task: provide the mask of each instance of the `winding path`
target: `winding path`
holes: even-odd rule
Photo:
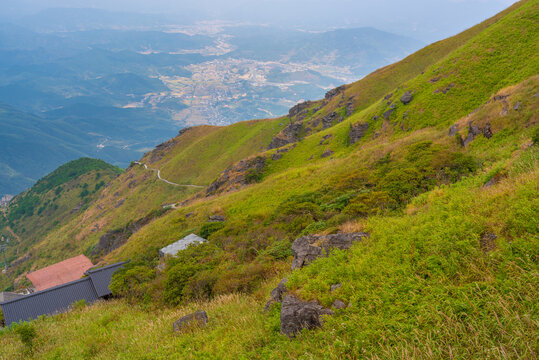
[[[146,164],[138,161],[133,162],[138,165],[144,166],[145,169],[150,170],[156,172],[158,179],[166,183],[174,186],[189,187],[200,188],[204,188],[204,186],[189,184],[178,184],[162,178],[160,174],[160,169],[149,168]]]

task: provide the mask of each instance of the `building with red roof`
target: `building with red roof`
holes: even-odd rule
[[[85,256],[81,254],[81,255],[68,259],[44,268],[27,274],[27,278],[31,281],[37,291],[43,290],[67,283],[81,278],[85,273],[88,270],[94,266],[90,260]]]

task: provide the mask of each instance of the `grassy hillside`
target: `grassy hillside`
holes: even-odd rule
[[[44,237],[51,230],[68,221],[87,209],[90,204],[96,200],[101,190],[109,185],[123,170],[96,159],[82,158],[65,164],[40,180],[27,191],[15,197],[1,216],[0,230],[2,234],[10,237],[12,241],[7,253],[8,260],[13,266],[9,273],[8,279],[2,276],[1,287],[6,287],[13,278],[30,269],[35,269],[34,259],[35,255],[30,249]]]
[[[191,129],[146,155],[140,162],[160,171],[162,177],[179,184],[209,185],[213,180],[225,184],[218,193],[175,186],[173,191],[151,171],[135,164],[103,191],[99,200],[82,214],[45,238],[36,248],[52,254],[62,254],[75,237],[77,249],[90,249],[103,231],[140,218],[166,199],[177,204],[174,208],[153,218],[100,261],[133,260],[113,279],[112,290],[121,299],[31,323],[38,333],[33,349],[35,358],[71,357],[76,358],[296,358],[369,359],[402,358],[534,358],[538,352],[537,275],[539,229],[537,191],[539,156],[539,68],[537,24],[539,1],[521,1],[499,15],[451,39],[436,43],[397,63],[310,105],[302,116],[240,124],[231,127]],[[322,329],[303,332],[292,341],[279,333],[280,303],[264,314],[261,309],[271,290],[286,275],[289,291],[304,300],[314,300],[329,308],[337,298],[348,306],[325,318]],[[290,274],[291,242],[300,235],[346,233],[366,230],[370,238]],[[157,249],[193,232],[210,240],[206,244],[186,249],[157,272]],[[174,337],[170,322],[199,307],[209,312],[210,326]],[[273,136],[294,121],[301,124],[300,142],[265,151]],[[13,329],[0,333],[0,344],[7,358],[15,358],[26,349]],[[323,129],[320,118],[334,111],[344,118]],[[224,222],[208,222],[211,215],[225,216]],[[329,287],[338,282],[343,286],[332,292]],[[409,90],[411,101],[400,99]],[[348,111],[351,95],[355,111]]]

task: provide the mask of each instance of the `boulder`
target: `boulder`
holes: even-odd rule
[[[413,97],[412,93],[410,91],[406,91],[406,92],[400,99],[401,102],[406,105],[412,101]]]
[[[285,276],[279,283],[276,288],[274,288],[271,292],[270,297],[266,303],[264,307],[264,311],[266,312],[270,310],[273,304],[282,302],[284,294],[288,291],[287,290],[286,285],[287,279]]]
[[[333,155],[334,152],[331,150],[328,149],[326,150],[322,153],[321,158],[325,158],[330,156]]]
[[[309,108],[313,103],[314,102],[308,101],[300,103],[299,103],[292,107],[289,111],[289,117],[291,118],[301,113],[305,110]]]
[[[226,220],[225,216],[221,215],[212,215],[208,218],[207,222],[224,222]]]
[[[334,284],[330,286],[330,290],[331,292],[335,291],[341,287],[342,287],[342,284],[338,283],[340,284]]]
[[[348,250],[355,242],[360,241],[364,238],[369,236],[368,234],[361,232],[357,233],[335,234],[317,236],[313,235],[297,238],[292,245],[293,260],[292,265],[292,270],[302,268],[321,256],[327,256],[333,249]]]
[[[352,145],[359,141],[362,138],[369,127],[369,123],[358,123],[351,125],[349,135],[349,141],[350,145]]]
[[[322,315],[334,315],[333,311],[323,307],[315,302],[304,302],[291,295],[286,295],[283,300],[280,317],[281,323],[281,333],[291,338],[298,334],[303,329],[314,329],[322,326]]]
[[[277,160],[281,159],[283,155],[280,153],[276,153],[274,154],[273,154],[271,158],[273,159],[271,160]]]
[[[513,108],[516,112],[517,111],[521,109],[521,102],[517,102],[514,106]]]
[[[185,316],[181,318],[173,323],[173,330],[177,333],[188,329],[194,327],[205,327],[209,320],[207,315],[205,311],[197,311],[193,313]]]

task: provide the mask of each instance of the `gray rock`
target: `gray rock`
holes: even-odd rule
[[[210,215],[207,222],[224,222],[226,220],[225,216],[221,215]]]
[[[413,97],[412,93],[410,91],[406,91],[406,92],[400,99],[401,102],[406,105],[412,101]]]
[[[291,118],[301,113],[308,108],[314,103],[310,101],[306,101],[298,104],[292,107],[289,111],[289,117]]]
[[[368,234],[361,232],[356,233],[336,234],[317,236],[311,235],[303,237],[297,238],[292,245],[293,260],[292,265],[292,270],[302,268],[321,256],[326,256],[334,249],[348,250],[355,242],[360,241],[364,238],[369,236]]]
[[[490,122],[485,125],[485,128],[483,130],[483,135],[488,139],[490,139],[493,135],[491,128]]]
[[[274,137],[268,146],[268,150],[277,148],[293,143],[297,142],[299,139],[299,135],[303,125],[302,121],[297,121],[297,122],[290,124],[286,127]]]
[[[384,98],[384,100],[389,100],[393,95],[393,93],[389,93],[391,94],[387,94]]]
[[[264,311],[266,312],[270,310],[273,304],[282,302],[284,294],[287,292],[286,283],[287,283],[287,279],[285,276],[279,283],[276,288],[274,288],[271,292],[270,297],[266,303],[264,307]]]
[[[331,285],[330,290],[332,292],[342,287],[342,284],[338,283],[339,284],[335,284]]]
[[[326,150],[322,153],[321,158],[325,158],[330,156],[333,155],[334,152],[332,150],[328,149]]]
[[[481,134],[482,131],[481,130],[478,126],[474,126],[473,123],[474,122],[469,122],[468,127],[468,134],[466,138],[463,142],[463,145],[466,146],[474,140],[477,135]]]
[[[350,145],[352,145],[359,141],[362,138],[369,127],[369,123],[358,123],[351,125],[349,135],[349,141]]]
[[[375,121],[379,119],[379,116],[376,116],[376,115],[372,117],[372,120]]]
[[[449,136],[454,136],[458,131],[458,127],[455,123],[455,125],[452,125],[449,129]]]
[[[346,304],[340,300],[336,299],[333,304],[332,306],[336,309],[341,309],[346,308]]]
[[[327,143],[327,140],[331,139],[333,136],[332,134],[328,134],[324,136],[323,136],[319,144],[319,145],[323,145]]]
[[[276,153],[272,155],[272,160],[278,160],[282,158],[282,154],[280,153]]]
[[[517,102],[514,106],[513,110],[514,109],[516,111],[520,110],[521,108],[521,102]]]
[[[341,86],[328,91],[325,95],[325,99],[328,100],[329,100],[339,94],[345,90],[345,85],[343,85]]]
[[[394,109],[391,109],[387,110],[387,111],[383,113],[383,116],[385,120],[389,120],[389,119],[391,115],[394,111]]]
[[[323,307],[315,302],[304,302],[291,295],[286,295],[283,300],[280,317],[281,323],[281,333],[291,338],[298,334],[303,329],[312,329],[322,327],[322,315],[334,315],[333,311]]]
[[[335,112],[333,112],[321,118],[321,120],[323,125],[323,129],[326,129],[334,125],[334,124],[342,122],[344,118]]]
[[[175,333],[180,332],[193,327],[205,327],[209,320],[207,315],[205,311],[196,311],[196,312],[185,316],[173,323],[173,329]]]
[[[190,212],[186,214],[185,217],[188,218],[193,216],[196,214],[194,212]]]

